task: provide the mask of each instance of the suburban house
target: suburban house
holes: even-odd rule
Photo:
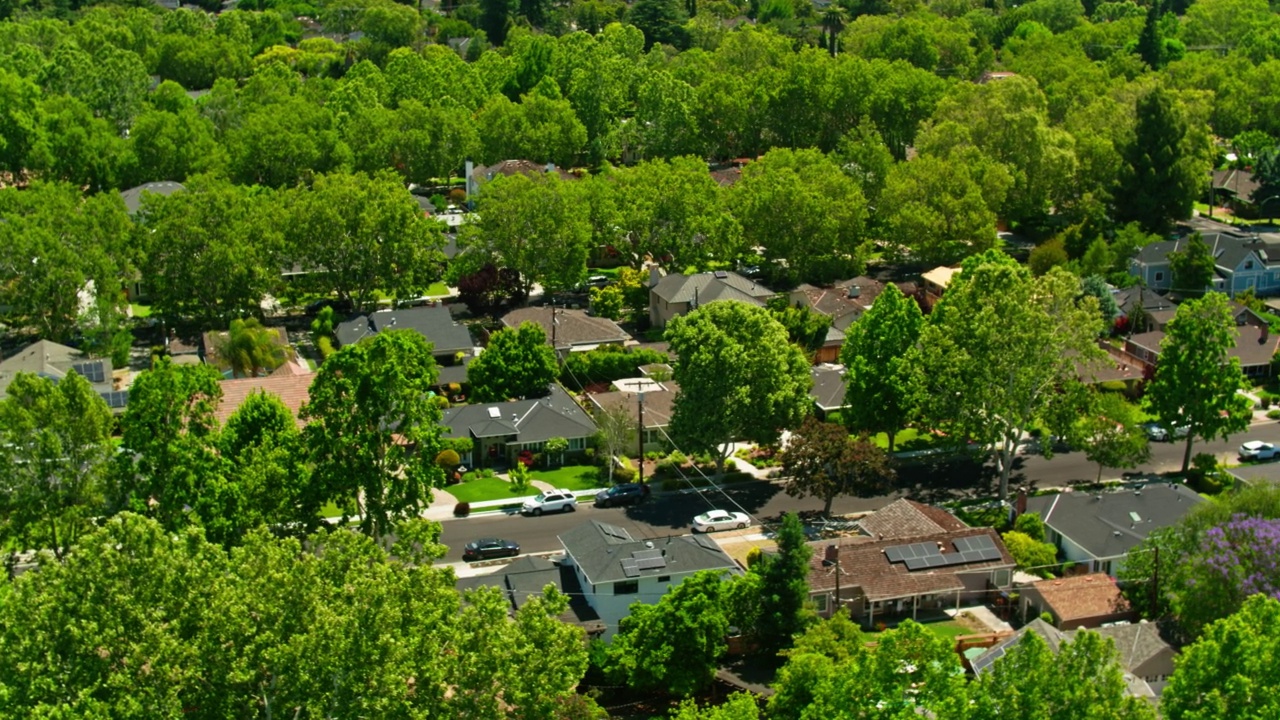
[[[1112,294],[1122,318],[1131,318],[1138,308],[1160,327],[1167,323],[1176,311],[1177,305],[1166,296],[1140,284],[1127,288],[1114,290]],[[1138,333],[1152,328],[1137,328]]]
[[[615,634],[621,620],[629,615],[631,604],[638,602],[656,604],[664,593],[694,573],[707,570],[733,575],[741,574],[740,566],[707,535],[691,535],[650,540],[633,538],[626,529],[598,521],[589,521],[558,536],[565,552],[565,564],[573,569],[587,603],[597,614],[606,627],[605,639]]]
[[[589,393],[588,398],[597,411],[603,412],[616,407],[621,407],[635,427],[639,425],[643,413],[644,434],[643,451],[666,451],[669,447],[666,437],[666,429],[672,417],[675,397],[679,394],[679,387],[674,381],[666,380],[659,382],[647,377],[618,380],[613,383],[609,392]],[[638,440],[632,432],[629,447],[636,450]]]
[[[1259,210],[1259,203],[1263,198],[1257,193],[1261,186],[1256,176],[1249,170],[1235,169],[1226,169],[1212,171],[1212,187],[1214,204],[1220,203],[1231,208],[1233,214],[1256,217]]]
[[[1270,375],[1272,358],[1280,347],[1280,334],[1271,337],[1267,321],[1249,308],[1233,303],[1232,308],[1233,317],[1238,331],[1234,345],[1229,351],[1230,355],[1239,359],[1242,370],[1248,377],[1265,377]],[[1125,353],[1152,367],[1158,363],[1161,343],[1165,336],[1164,325],[1160,324],[1157,329],[1133,335],[1125,340]],[[1152,313],[1153,320],[1156,314]]]
[[[588,602],[573,567],[565,563],[534,556],[522,556],[496,573],[457,579],[455,586],[460,592],[483,587],[494,587],[501,591],[510,604],[509,611],[513,614],[531,598],[541,596],[549,584],[568,596],[570,606],[558,617],[562,621],[582,628],[588,637],[598,637],[604,634],[606,627],[594,609]]]
[[[203,351],[202,356],[205,363],[215,366],[222,370],[225,376],[230,377],[232,372],[231,365],[218,356],[217,349],[220,343],[225,342],[228,336],[228,331],[208,331],[203,333],[201,338]],[[286,328],[277,326],[264,328],[271,333],[273,343],[280,351],[285,359],[294,357],[294,352],[289,340]]]
[[[1204,501],[1197,493],[1181,485],[1169,483],[1152,483],[1138,488],[1106,493],[1095,493],[1070,491],[1027,498],[1025,511],[1038,513],[1046,527],[1046,541],[1055,544],[1067,560],[1084,566],[1090,571],[1115,576],[1128,552],[1155,530],[1174,525],[1194,507]]]
[[[387,330],[413,330],[423,336],[433,347],[433,354],[442,369],[446,366],[466,365],[458,360],[458,352],[470,357],[474,353],[475,344],[467,327],[455,321],[445,305],[435,305],[375,311],[367,316],[360,316],[339,324],[334,332],[339,346],[344,347]]]
[[[1136,624],[1119,624],[1090,630],[1113,640],[1120,655],[1120,665],[1124,672],[1129,695],[1155,701],[1160,695],[1167,679],[1172,674],[1177,653],[1160,635],[1156,625],[1144,621]],[[1063,643],[1074,641],[1077,631],[1063,631],[1039,619],[1034,619],[1013,634],[971,660],[971,668],[978,675],[991,671],[994,663],[1018,643],[1026,632],[1033,632],[1040,636],[1056,655]]]
[[[757,282],[731,271],[719,271],[699,273],[694,275],[674,274],[662,276],[656,266],[650,266],[650,320],[653,327],[662,328],[674,317],[685,315],[700,306],[718,300],[738,300],[753,305],[763,307],[776,293]]]
[[[813,382],[809,392],[816,408],[816,414],[820,419],[827,420],[830,414],[841,410],[847,406],[845,399],[845,370],[842,366],[834,365],[816,365],[810,370]]]
[[[534,176],[549,173],[556,173],[561,180],[576,180],[578,176],[568,171],[558,168],[552,163],[537,163],[527,160],[510,159],[502,161],[490,166],[475,166],[471,160],[465,161],[466,187],[467,195],[471,197],[478,195],[482,186],[500,176],[508,177],[519,174]]]
[[[446,431],[441,435],[448,439],[470,438],[474,444],[473,451],[462,455],[462,463],[468,466],[510,464],[521,450],[540,451],[547,441],[553,438],[565,438],[569,443],[569,453],[578,453],[586,449],[589,440],[598,428],[590,417],[560,385],[551,385],[546,397],[509,402],[456,406],[445,410],[441,422]]]
[[[899,538],[939,534],[968,529],[967,525],[958,518],[945,510],[904,498],[895,501],[884,507],[858,520],[858,529],[864,535],[876,540],[887,540]]]
[[[885,287],[884,283],[868,277],[858,277],[852,279],[839,281],[830,287],[820,287],[804,283],[788,294],[788,301],[792,306],[806,307],[815,312],[830,317],[832,322],[823,346],[815,355],[815,363],[836,363],[845,338],[845,332],[862,314],[868,310]]]
[[[983,601],[993,594],[1009,590],[1015,563],[998,534],[992,528],[964,528],[932,534],[879,539],[857,537],[816,543],[808,577],[810,596],[821,616],[830,616],[840,605],[849,609],[850,617],[872,628],[878,619],[892,621],[906,617],[917,618],[919,612],[933,613],[968,602]]]
[[[1114,579],[1103,573],[1092,573],[1067,577],[1041,580],[1020,588],[1021,613],[1024,619],[1028,617],[1038,617],[1045,613],[1052,617],[1052,624],[1059,629],[1068,630],[1083,628],[1094,628],[1106,624],[1136,619],[1136,615]]]
[[[961,268],[955,267],[940,266],[922,274],[922,307],[925,312],[930,312],[949,286],[954,276],[960,272]]]
[[[122,381],[117,383],[110,358],[92,358],[73,348],[49,341],[41,340],[27,346],[0,362],[0,398],[6,397],[8,388],[19,372],[31,373],[57,382],[73,371],[85,378],[91,386],[103,399],[115,414],[122,412],[127,405],[128,393]]]
[[[1260,296],[1280,293],[1280,235],[1249,236],[1233,232],[1218,232],[1201,235],[1214,258],[1216,275],[1211,289],[1233,296],[1250,289]],[[1130,262],[1130,273],[1140,279],[1142,285],[1158,290],[1173,290],[1173,281],[1169,258],[1170,253],[1185,250],[1189,240],[1183,239],[1160,241],[1144,246]]]
[[[547,342],[561,355],[570,352],[585,352],[608,344],[621,346],[635,344],[634,339],[615,322],[606,318],[589,315],[585,310],[560,308],[548,305],[523,307],[512,311],[502,317],[502,324],[508,328],[518,328],[523,322],[532,322],[542,327],[547,337]]]
[[[267,376],[226,379],[221,381],[222,395],[214,414],[220,424],[224,424],[252,393],[261,392],[277,396],[293,414],[299,426],[305,424],[298,416],[300,409],[309,399],[309,388],[315,376],[305,365],[295,361],[288,361]]]

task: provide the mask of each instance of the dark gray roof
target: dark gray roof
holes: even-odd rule
[[[971,662],[971,666],[976,674],[982,674],[990,670],[993,664],[1021,641],[1022,637],[1028,632],[1034,632],[1044,639],[1052,652],[1057,653],[1063,641],[1068,639],[1067,634],[1038,618],[1028,623],[1013,634],[990,648]]]
[[[467,367],[474,358],[467,356],[462,364],[454,365],[440,365],[439,372],[438,384],[443,385],[447,385],[451,383],[466,384],[467,380]]]
[[[7,389],[19,372],[27,372],[57,382],[73,370],[84,378],[103,399],[113,411],[121,411],[127,404],[128,392],[114,387],[112,362],[107,358],[90,358],[79,350],[47,340],[40,340],[25,347],[0,363],[0,398],[7,396]]]
[[[1038,513],[1046,525],[1074,542],[1096,558],[1117,557],[1127,552],[1155,530],[1173,525],[1203,500],[1199,495],[1183,486],[1165,483],[1154,483],[1138,488],[1106,493],[1070,492],[1028,498],[1027,511]],[[1137,520],[1130,514],[1136,512]]]
[[[813,381],[810,394],[817,406],[824,411],[835,410],[846,406],[845,395],[844,369],[814,367],[811,372]]]
[[[743,301],[755,305],[763,305],[765,300],[775,294],[770,289],[736,273],[728,271],[698,273],[694,275],[672,274],[664,277],[651,289],[657,296],[668,303],[691,303],[696,297],[699,304],[720,300],[730,299]]]
[[[1167,310],[1176,308],[1176,304],[1158,292],[1142,286],[1135,286],[1118,290],[1112,295],[1123,315],[1129,315],[1139,304],[1146,311]]]
[[[433,344],[433,354],[440,355],[472,350],[474,343],[466,326],[456,322],[445,305],[437,305],[377,311],[368,316],[361,316],[340,324],[334,331],[340,346],[350,345],[364,338],[389,329],[407,329],[417,331]]]
[[[444,436],[450,438],[515,436],[510,441],[519,443],[542,442],[558,436],[568,439],[587,437],[595,433],[597,428],[588,414],[558,385],[552,385],[547,397],[519,401],[458,406],[445,410],[441,423],[446,429]]]
[[[121,191],[120,194],[130,215],[136,214],[140,208],[143,193],[150,193],[167,196],[186,188],[178,182],[162,181],[164,182],[151,182]]]
[[[971,662],[975,674],[982,674],[990,670],[994,662],[1005,655],[1012,647],[1016,646],[1027,632],[1034,632],[1044,639],[1052,652],[1057,653],[1064,642],[1074,642],[1078,633],[1084,631],[1095,632],[1114,641],[1120,656],[1120,666],[1128,674],[1156,655],[1169,649],[1170,645],[1161,638],[1157,626],[1149,623],[1124,624],[1085,630],[1062,631],[1037,618],[1028,623],[1013,634],[990,648]]]
[[[689,535],[648,541],[634,539],[625,529],[597,521],[590,521],[561,534],[559,538],[567,553],[591,584],[608,583],[635,578],[664,575],[685,575],[705,570],[723,570],[737,574],[740,566],[707,535]],[[650,562],[643,558],[654,558]]]
[[[566,350],[576,346],[610,344],[623,344],[632,340],[631,336],[615,322],[606,318],[590,315],[584,310],[560,308],[549,306],[530,306],[513,310],[502,317],[503,324],[509,328],[517,328],[525,322],[532,322],[542,327],[549,345],[554,335],[556,350]],[[555,320],[554,333],[552,326],[553,311]]]
[[[455,587],[460,591],[475,589],[481,587],[495,587],[502,591],[515,610],[520,608],[532,597],[541,596],[547,585],[551,585],[569,596],[569,607],[559,618],[564,621],[582,626],[590,633],[600,633],[606,629],[595,610],[586,602],[581,586],[572,568],[541,557],[525,556],[517,559],[503,569],[491,574],[458,579]]]
[[[1233,270],[1250,254],[1265,250],[1266,244],[1254,238],[1234,233],[1222,232],[1202,234],[1202,238],[1208,246],[1217,266]],[[1188,243],[1188,237],[1175,240],[1160,241],[1149,244],[1140,249],[1136,257],[1138,262],[1145,265],[1167,265],[1169,253],[1184,250]],[[1267,256],[1264,252],[1259,257],[1264,262],[1268,262]],[[1273,257],[1271,261],[1280,260],[1280,257]]]

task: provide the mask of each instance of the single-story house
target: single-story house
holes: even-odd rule
[[[1091,572],[1101,572],[1115,577],[1128,552],[1155,530],[1174,525],[1194,507],[1204,501],[1197,493],[1181,485],[1169,483],[1151,483],[1141,487],[1113,492],[1097,493],[1070,491],[1026,498],[1026,511],[1038,513],[1046,527],[1046,541],[1056,545],[1067,560],[1084,566]]]
[[[510,603],[510,611],[513,615],[531,598],[542,596],[545,589],[549,584],[569,597],[569,607],[558,617],[562,621],[582,628],[588,637],[598,637],[604,634],[606,627],[596,612],[588,602],[573,567],[565,563],[537,556],[523,556],[495,573],[458,579],[455,586],[460,591],[470,590],[482,587],[497,587]]]
[[[916,618],[919,611],[935,611],[973,601],[983,601],[994,594],[1010,589],[1015,563],[998,534],[992,528],[964,528],[929,535],[884,539],[848,538],[835,542],[816,542],[808,577],[810,596],[820,614],[828,616],[842,605],[849,609],[851,617],[871,628],[879,617],[888,620],[906,617]]]
[[[691,275],[677,274],[662,275],[656,266],[650,266],[650,320],[653,327],[663,328],[672,318],[685,315],[700,306],[718,300],[737,300],[762,307],[775,295],[773,291],[751,279],[730,271],[719,271],[699,273]]]
[[[254,391],[276,395],[293,414],[299,426],[304,424],[298,416],[300,410],[309,399],[309,388],[315,376],[306,366],[296,361],[289,361],[267,376],[226,379],[221,382],[222,396],[214,416],[223,425]]]
[[[552,306],[530,306],[513,310],[502,317],[502,324],[508,328],[518,328],[523,322],[532,322],[542,327],[547,337],[547,341],[560,354],[571,352],[584,352],[606,345],[622,346],[635,344],[634,339],[615,322],[606,318],[590,315],[584,310],[560,308]]]
[[[442,436],[449,439],[470,438],[474,444],[473,451],[461,457],[463,464],[469,466],[512,463],[517,454],[524,450],[539,451],[551,438],[565,438],[569,443],[569,453],[583,452],[598,426],[560,385],[551,385],[546,397],[518,401],[457,406],[445,410],[440,424],[446,429]]]
[[[1258,203],[1262,196],[1257,194],[1262,185],[1256,176],[1250,170],[1234,169],[1226,169],[1212,171],[1212,180],[1213,202],[1222,203],[1230,207],[1235,214],[1254,217],[1259,210]]]
[[[1119,624],[1089,630],[1112,640],[1120,654],[1120,665],[1125,674],[1128,695],[1156,701],[1167,679],[1172,673],[1177,652],[1160,635],[1156,625],[1144,621],[1136,624]],[[1056,654],[1064,643],[1074,641],[1079,632],[1061,630],[1037,618],[1027,624],[971,661],[973,672],[980,675],[991,671],[993,664],[1020,642],[1025,633],[1034,632],[1044,640],[1052,652]]]
[[[433,305],[375,311],[367,316],[360,316],[339,324],[334,332],[340,348],[387,330],[413,330],[422,335],[433,347],[432,352],[440,366],[458,365],[457,356],[459,352],[467,356],[474,354],[475,344],[467,327],[455,321],[446,305]]]
[[[669,447],[666,437],[666,429],[671,421],[675,398],[679,392],[679,385],[670,380],[660,382],[647,378],[638,378],[615,381],[609,392],[588,394],[589,399],[597,411],[603,412],[615,407],[621,407],[635,427],[639,424],[641,411],[643,414],[645,451],[666,451]],[[629,447],[636,449],[637,441],[633,432]]]
[[[900,538],[941,534],[968,529],[967,525],[960,519],[945,510],[908,499],[902,498],[860,519],[858,525],[859,532],[875,540],[890,540]]]
[[[629,615],[629,606],[637,601],[655,605],[665,592],[693,574],[705,570],[719,571],[728,575],[741,575],[741,567],[708,535],[690,535],[649,540],[633,538],[626,529],[598,521],[589,521],[562,534],[558,537],[565,551],[565,564],[574,571],[587,604],[593,608],[606,627],[604,638],[612,637],[621,620]]]
[[[1020,589],[1021,612],[1024,618],[1037,617],[1046,612],[1052,617],[1052,624],[1059,629],[1068,630],[1099,627],[1104,624],[1136,619],[1136,615],[1114,579],[1104,573],[1092,573],[1068,577],[1039,580]]]
[[[207,331],[202,334],[203,360],[208,364],[213,365],[224,371],[224,375],[230,377],[231,366],[218,357],[217,348],[220,343],[225,341],[228,335],[228,331]],[[273,344],[279,348],[285,358],[293,358],[294,352],[288,337],[287,331],[283,326],[264,328],[271,333]]]
[[[825,421],[831,413],[837,412],[847,407],[845,400],[845,370],[843,366],[815,365],[811,371],[813,383],[810,389],[810,395],[814,402],[817,416]]]
[[[804,307],[831,318],[832,324],[825,343],[815,355],[815,363],[826,363],[837,362],[847,329],[872,306],[875,300],[885,288],[885,284],[866,276],[836,282],[830,287],[820,287],[804,283],[787,294],[790,305]]]
[[[1280,334],[1271,336],[1267,321],[1247,307],[1233,304],[1233,314],[1238,332],[1234,345],[1229,351],[1229,355],[1239,359],[1242,371],[1249,377],[1268,377],[1271,372],[1271,362],[1280,346]],[[1162,328],[1130,336],[1125,343],[1125,353],[1153,367],[1158,363],[1161,343],[1166,335]]]
[[[1232,297],[1251,288],[1259,296],[1280,293],[1280,238],[1269,236],[1251,236],[1233,232],[1218,232],[1201,235],[1214,258],[1216,275],[1210,289],[1225,293]],[[1168,254],[1185,250],[1189,239],[1182,239],[1155,242],[1142,247],[1130,263],[1130,273],[1141,280],[1141,284],[1156,290],[1171,290],[1173,281]]]
[[[95,392],[99,394],[115,414],[123,412],[128,400],[128,393],[122,381],[117,383],[110,358],[92,358],[76,349],[50,341],[42,340],[28,345],[0,363],[0,398],[7,397],[7,389],[19,372],[31,373],[57,382],[73,371],[87,380]]]
[[[552,163],[538,163],[527,160],[515,159],[501,161],[489,166],[475,166],[471,160],[465,161],[466,187],[467,195],[471,197],[478,195],[482,186],[499,176],[508,177],[519,174],[534,176],[549,173],[556,173],[561,180],[576,180],[578,176],[568,171],[558,168]]]
[[[922,281],[923,299],[922,306],[925,312],[929,312],[946,291],[956,274],[960,272],[961,268],[955,267],[940,266],[922,274]]]

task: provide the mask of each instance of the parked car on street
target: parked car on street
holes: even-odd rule
[[[539,516],[547,512],[571,512],[576,510],[576,499],[571,491],[564,489],[547,491],[525,501],[521,509],[522,514],[527,514],[535,516]]]
[[[744,513],[719,510],[712,510],[695,517],[693,521],[693,531],[705,533],[730,529],[740,529],[745,528],[751,524],[751,518]]]
[[[1164,442],[1173,439],[1178,439],[1185,438],[1189,432],[1189,425],[1180,426],[1175,428],[1172,436],[1166,428],[1159,424],[1154,422],[1149,422],[1142,425],[1142,427],[1151,441]]]
[[[1280,448],[1277,448],[1273,443],[1255,440],[1245,442],[1240,446],[1239,453],[1240,460],[1271,460],[1276,458],[1280,453]]]
[[[595,497],[595,504],[600,507],[607,507],[634,504],[641,502],[645,496],[645,486],[635,483],[622,483],[597,493]]]
[[[484,538],[467,543],[464,547],[463,560],[468,561],[482,560],[486,559],[517,556],[520,552],[520,545],[513,541],[496,538]]]

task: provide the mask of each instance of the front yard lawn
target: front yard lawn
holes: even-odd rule
[[[927,449],[936,445],[941,438],[929,433],[922,433],[914,428],[907,428],[897,432],[894,451],[898,452]],[[886,433],[879,433],[872,438],[874,443],[882,449],[888,449],[888,437]]]
[[[511,499],[536,494],[536,489],[531,487],[523,491],[517,491],[510,483],[503,479],[495,477],[482,477],[454,485],[448,486],[442,489],[460,501],[469,503],[505,499]]]
[[[605,486],[608,482],[607,478],[601,476],[600,467],[593,465],[567,465],[550,470],[542,469],[533,469],[533,478],[550,484],[557,488],[572,490],[576,491],[593,489]]]
[[[424,296],[433,297],[447,296],[449,293],[448,286],[441,280],[430,285],[423,294]]]

